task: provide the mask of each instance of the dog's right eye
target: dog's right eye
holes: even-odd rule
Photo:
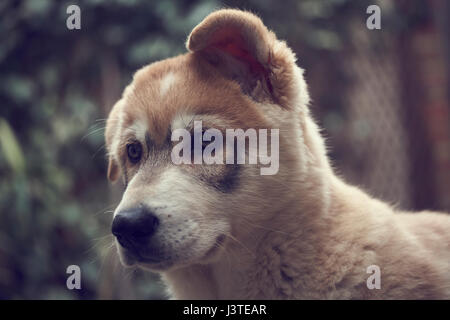
[[[140,143],[139,142],[135,142],[130,144],[129,144],[126,146],[127,150],[127,154],[129,159],[132,163],[136,163],[140,161],[142,154],[142,147]]]

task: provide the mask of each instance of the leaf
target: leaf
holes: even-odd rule
[[[6,120],[0,117],[0,145],[4,155],[5,159],[13,171],[18,174],[23,174],[25,169],[25,159],[22,150],[18,141],[12,129]]]

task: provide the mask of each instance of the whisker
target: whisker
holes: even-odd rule
[[[233,240],[237,243],[239,244],[245,249],[254,257],[256,257],[255,253],[253,252],[246,246],[240,241],[236,238],[230,234],[224,234],[228,237]]]
[[[115,207],[120,203],[118,201],[105,207],[94,213],[93,215],[96,216],[100,214],[110,213],[111,212],[115,212],[110,210],[111,209]]]
[[[293,237],[291,236],[293,235],[284,231],[271,228],[270,228],[256,224],[251,222],[247,219],[241,216],[239,216],[240,220],[241,218],[243,222],[250,226],[262,229],[269,231],[280,233],[285,235]],[[232,212],[231,214],[233,214]]]
[[[106,148],[106,146],[104,143],[101,147],[100,145],[100,149],[99,147],[96,152],[95,152],[91,158],[92,159],[96,158],[95,157],[101,150]]]
[[[92,135],[105,129],[104,125],[103,127],[98,128],[91,131],[86,134],[81,138],[80,142],[84,141],[86,138]]]

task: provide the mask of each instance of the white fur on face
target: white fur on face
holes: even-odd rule
[[[217,129],[222,128],[232,128],[232,124],[230,120],[224,119],[217,115],[211,115],[213,114],[207,115],[203,114],[201,115],[197,115],[190,113],[180,112],[174,117],[171,123],[171,130],[173,131],[177,129],[185,129],[194,127],[194,121],[202,121],[206,128],[213,128]]]
[[[114,135],[111,146],[110,151],[110,155],[114,157],[115,159],[115,155],[118,154],[119,144],[121,139],[121,134],[123,123],[123,110],[122,112],[123,106],[123,102],[118,105],[119,110],[117,113],[117,123],[118,121],[117,127],[118,129],[113,133]]]
[[[160,95],[163,96],[173,87],[176,82],[177,78],[173,72],[169,72],[169,73],[165,75],[161,81],[160,86]]]
[[[137,119],[123,132],[126,134],[130,132],[137,138],[135,139],[143,143],[145,142],[145,135],[147,131],[148,127],[147,122],[143,118]]]
[[[173,119],[171,123],[171,130],[173,131],[177,129],[183,129],[188,127],[190,123],[193,123],[195,116],[194,114],[178,113]]]
[[[225,218],[214,214],[215,210],[211,210],[210,203],[215,200],[211,192],[189,174],[177,167],[173,166],[165,170],[149,184],[142,181],[148,181],[144,171],[140,172],[132,178],[124,194],[121,202],[115,211],[114,216],[119,212],[139,205],[143,205],[150,209],[158,218],[160,222],[158,230],[152,238],[152,246],[158,248],[157,252],[164,258],[162,262],[156,265],[147,263],[139,264],[143,267],[157,270],[161,270],[171,266],[187,264],[204,259],[208,252],[215,248],[216,239],[220,236],[229,232],[230,225]],[[123,255],[124,250],[119,245],[119,250]],[[147,253],[151,255],[150,247]]]

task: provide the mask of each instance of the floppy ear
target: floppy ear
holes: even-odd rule
[[[290,94],[292,85],[289,81],[294,77],[295,59],[294,55],[284,42],[277,40],[275,34],[267,29],[259,18],[252,13],[231,9],[224,9],[215,12],[206,17],[200,24],[195,27],[189,36],[186,45],[188,50],[201,55],[213,65],[219,69],[224,76],[239,83],[243,92],[258,101],[269,99],[275,102],[279,103],[286,98],[286,94]]]
[[[117,145],[120,134],[120,125],[119,127],[120,119],[120,110],[122,106],[122,100],[119,100],[113,107],[109,115],[106,123],[105,136],[106,146],[108,153],[108,162],[107,177],[111,182],[115,182],[119,178],[120,174],[120,168],[118,163],[114,155],[115,149]]]
[[[115,159],[112,158],[112,156],[109,156],[109,161],[108,165],[107,174],[108,179],[112,182],[115,182],[118,178],[120,174],[120,172],[119,167]]]

